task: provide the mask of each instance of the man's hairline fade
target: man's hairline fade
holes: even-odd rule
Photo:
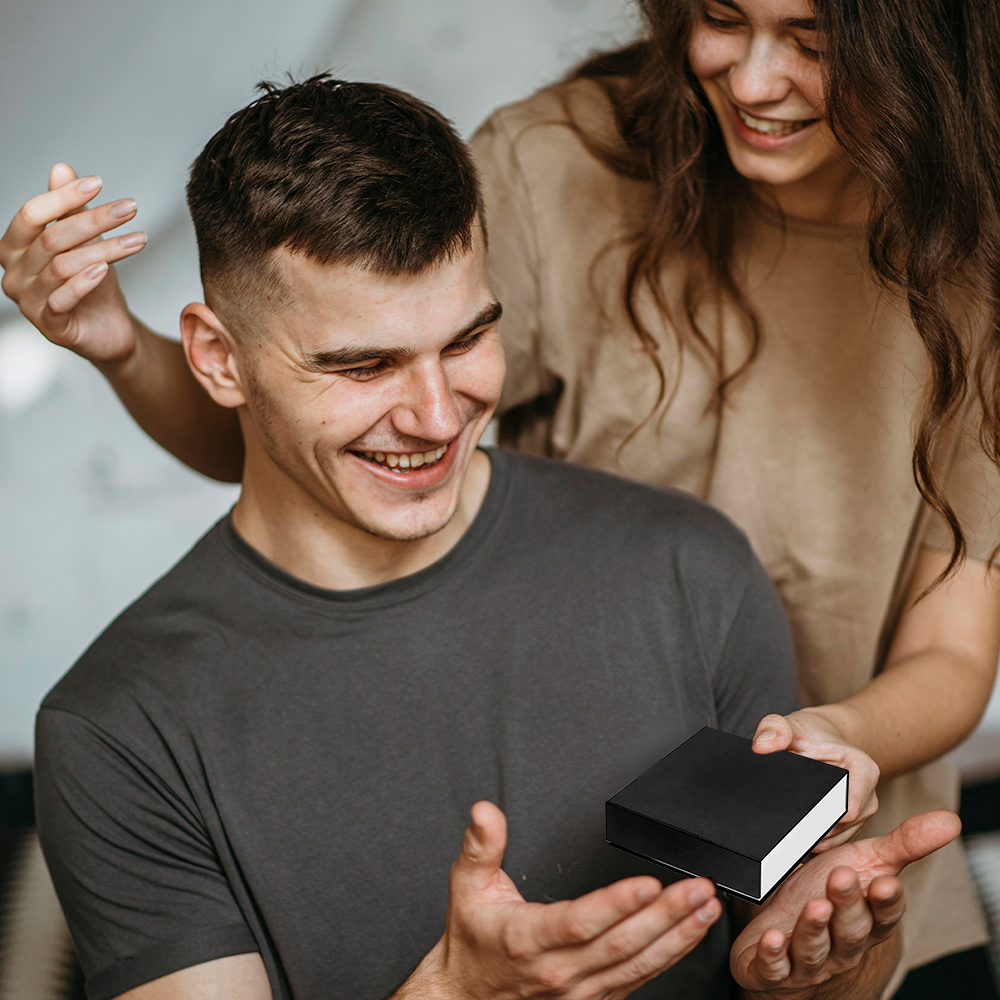
[[[291,77],[284,87],[264,80],[257,88],[265,93],[232,115],[206,145],[192,166],[187,196],[198,241],[200,269],[207,303],[238,339],[247,340],[252,329],[260,326],[250,318],[263,305],[276,310],[288,305],[292,292],[278,262],[281,249],[323,264],[357,267],[376,275],[416,274],[472,250],[478,221],[485,248],[487,237],[478,177],[469,150],[448,121],[423,101],[388,86],[339,80],[323,72],[297,84]]]

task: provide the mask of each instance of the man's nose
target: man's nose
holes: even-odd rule
[[[730,68],[728,76],[729,87],[733,98],[737,103],[749,108],[763,104],[778,103],[786,97],[791,86],[789,76],[788,55],[776,39],[762,34],[753,37]]]
[[[425,441],[442,443],[456,437],[461,429],[462,412],[440,363],[428,363],[409,373],[398,401],[393,412],[393,425],[399,433]]]

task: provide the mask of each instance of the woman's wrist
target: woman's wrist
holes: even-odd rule
[[[848,703],[842,702],[804,708],[793,714],[819,721],[829,729],[833,737],[859,749],[871,756],[869,729],[865,716],[854,706]]]

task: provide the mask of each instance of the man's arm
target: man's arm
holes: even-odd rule
[[[172,973],[121,994],[115,1000],[272,1000],[272,992],[263,962],[258,952],[218,959]]]
[[[147,241],[142,232],[104,240],[102,236],[132,220],[136,212],[135,202],[127,198],[91,209],[84,208],[100,191],[100,178],[89,177],[78,180],[72,168],[60,163],[51,172],[48,192],[27,201],[0,240],[0,265],[4,270],[2,290],[19,305],[23,314],[52,342],[76,352],[93,363],[104,374],[132,416],[151,437],[186,464],[207,475],[226,481],[239,481],[242,469],[243,445],[235,412],[217,406],[190,374],[180,343],[158,336],[130,315],[111,263],[140,252]]]

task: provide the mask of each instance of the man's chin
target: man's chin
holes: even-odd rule
[[[379,518],[371,516],[371,512],[366,510],[366,516],[358,516],[356,511],[352,519],[355,526],[369,535],[392,542],[415,542],[432,536],[443,530],[454,518],[458,505],[456,501],[445,510],[436,512],[414,510],[411,517],[401,516]]]

